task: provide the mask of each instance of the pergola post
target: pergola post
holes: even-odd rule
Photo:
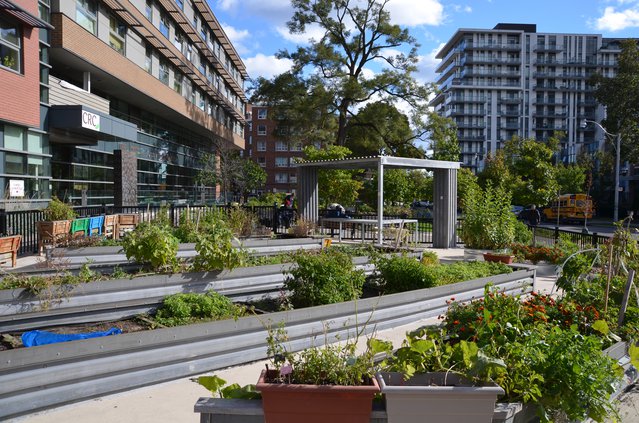
[[[456,242],[457,201],[457,169],[434,169],[434,184],[433,227],[433,248],[456,248]]]
[[[319,215],[318,211],[319,207],[318,186],[318,173],[316,167],[298,167],[298,201],[299,215],[310,222],[319,223]]]
[[[384,171],[383,158],[380,158],[378,165],[378,244],[381,246],[383,242],[383,224],[384,202],[384,194],[383,190],[384,184],[383,182],[384,178]]]

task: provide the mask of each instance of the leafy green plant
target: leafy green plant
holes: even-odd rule
[[[178,239],[171,233],[171,229],[165,226],[152,223],[143,222],[136,227],[137,228],[127,234],[122,241],[122,246],[128,260],[132,260],[150,267],[155,270],[161,270],[165,269],[172,270],[176,267],[177,263]]]
[[[383,289],[387,293],[394,293],[426,288],[501,274],[512,272],[512,268],[502,263],[480,262],[460,262],[448,264],[424,265],[414,258],[404,255],[396,255],[388,257],[381,257],[375,261]]]
[[[514,224],[514,242],[526,245],[530,244],[532,241],[533,234],[526,224],[519,220],[515,219]]]
[[[290,300],[294,307],[307,307],[353,300],[360,297],[365,279],[364,271],[354,269],[351,258],[348,254],[332,249],[326,249],[319,253],[300,252],[295,258],[295,265],[288,273],[284,285],[285,289],[290,291]]]
[[[44,210],[44,217],[46,221],[66,220],[70,220],[75,219],[76,215],[71,205],[63,202],[55,196],[53,196],[49,204]]]
[[[209,376],[201,376],[192,380],[209,390],[214,397],[216,396],[227,399],[261,399],[261,394],[255,390],[255,385],[253,384],[242,386],[236,383],[228,385],[226,381],[218,376],[214,375]]]
[[[257,219],[256,215],[247,210],[237,206],[230,208],[225,219],[229,227],[235,236],[247,237],[251,235],[257,223]]]
[[[288,340],[287,332],[281,326],[274,330],[270,330],[267,338],[268,352],[275,367],[273,372],[267,372],[267,382],[274,383],[324,385],[340,385],[355,386],[365,384],[373,377],[376,369],[375,356],[380,353],[389,353],[392,348],[391,342],[381,341],[373,338],[367,339],[365,351],[357,355],[357,339],[348,341],[344,343],[329,344],[326,339],[323,346],[315,346],[296,353],[289,352],[285,344]]]
[[[468,191],[464,199],[465,211],[461,231],[461,237],[465,244],[469,248],[498,250],[509,247],[515,238],[515,225],[516,219],[511,210],[511,193],[502,186],[494,187],[489,184],[484,190],[477,186],[472,186]]]
[[[448,337],[445,330],[439,327],[426,326],[406,334],[406,338],[403,342],[402,347],[398,349],[383,363],[383,367],[389,371],[401,372],[405,378],[410,378],[416,374],[430,372],[453,372],[460,375],[477,384],[490,381],[495,377],[505,372],[506,367],[504,361],[490,357],[480,350],[476,343],[463,340],[459,342],[452,343]]]
[[[525,301],[494,291],[487,287],[485,298],[464,305],[452,301],[445,319],[446,328],[452,339],[473,341],[487,354],[503,360],[506,364],[507,371],[494,380],[507,392],[504,401],[522,401],[537,404],[543,422],[559,417],[570,420],[582,420],[589,417],[599,421],[614,410],[608,396],[614,391],[614,385],[620,376],[619,367],[614,360],[604,354],[603,349],[607,326],[599,317],[597,309],[584,307],[569,300],[556,301],[548,296],[535,296]]]
[[[420,260],[422,264],[427,266],[440,264],[439,263],[439,259],[437,253],[436,253],[432,251],[424,251],[422,254],[421,260]]]
[[[246,252],[233,246],[232,241],[234,238],[233,234],[227,224],[223,220],[209,221],[206,227],[206,232],[196,234],[196,243],[195,248],[198,254],[195,258],[193,264],[193,268],[197,271],[207,271],[227,269],[233,269],[242,265],[246,258]]]
[[[155,321],[165,326],[177,326],[184,325],[199,321],[207,320],[220,320],[240,317],[246,314],[246,308],[234,304],[231,300],[224,296],[213,291],[210,291],[204,294],[194,293],[187,293],[175,294],[165,298],[162,305],[157,311],[155,317]]]
[[[189,243],[193,243],[197,241],[197,237],[198,231],[197,223],[193,219],[188,211],[181,214],[179,220],[179,226],[173,229],[174,235],[178,238],[180,242]]]

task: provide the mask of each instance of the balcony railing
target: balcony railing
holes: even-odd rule
[[[49,103],[52,105],[84,105],[103,113],[109,114],[110,108],[110,101],[106,99],[91,93],[66,81],[60,79],[53,76],[49,76],[50,94]]]

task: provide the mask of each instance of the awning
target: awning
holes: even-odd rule
[[[77,145],[95,145],[99,140],[112,139],[123,139],[131,141],[137,141],[137,125],[81,105],[55,105],[50,107],[48,114],[49,142]]]
[[[49,29],[51,30],[55,28],[48,23],[42,20],[8,0],[0,0],[0,9],[5,11],[25,24],[32,27]]]

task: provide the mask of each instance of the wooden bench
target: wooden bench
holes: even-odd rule
[[[15,236],[0,237],[0,255],[2,255],[4,261],[1,262],[5,263],[4,256],[10,254],[11,254],[12,267],[16,266],[17,257],[17,253],[21,243],[22,235],[13,235]]]

